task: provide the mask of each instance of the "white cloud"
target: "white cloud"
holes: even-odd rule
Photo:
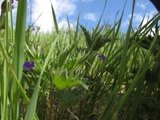
[[[139,13],[135,13],[133,16],[133,22],[137,23],[138,25],[143,19],[144,18],[145,21],[146,17],[145,19],[144,16],[141,16],[143,15]],[[131,16],[130,14],[129,19]]]
[[[42,31],[47,32],[47,31],[51,31],[53,27],[53,20],[51,7],[50,0],[34,0],[33,9],[32,17],[34,21],[35,20],[36,20],[40,14],[41,14],[41,15],[37,22],[36,21],[36,25],[40,26]],[[74,0],[51,0],[53,6],[56,14],[56,16],[59,22],[61,17],[62,18],[66,16],[66,14],[69,15],[73,15],[75,13],[76,9],[76,5]]]
[[[61,30],[67,31],[69,29],[67,20],[63,19],[64,20],[59,21],[58,25]],[[73,30],[76,23],[74,22],[70,22],[70,28]]]
[[[89,20],[93,22],[96,22],[97,19],[95,14],[93,13],[88,13],[84,14],[83,18],[87,20]]]
[[[56,13],[58,17],[63,15],[67,15],[65,14],[69,15],[73,15],[75,13],[76,9],[76,5],[74,0],[52,0],[52,3],[54,7]],[[38,1],[40,0],[36,0]]]
[[[143,19],[143,24],[141,25],[145,25],[156,13],[156,12],[157,11],[153,10],[148,12],[144,15],[143,15],[140,13],[134,13],[133,18],[133,24],[135,27],[139,27],[138,26],[142,21]],[[127,20],[124,21],[122,25],[123,28],[127,27],[129,25],[130,17],[131,19],[131,14],[129,15],[128,16]]]
[[[148,22],[148,20],[150,20],[156,14],[156,11],[155,10],[147,12],[144,17],[142,14],[139,13],[136,13],[134,14],[133,22],[135,22],[138,26],[142,21],[143,20],[143,26],[145,24]],[[144,19],[144,20],[143,20]]]
[[[136,6],[144,10],[145,8],[146,10],[146,8],[148,4],[149,3],[143,3],[137,2]]]

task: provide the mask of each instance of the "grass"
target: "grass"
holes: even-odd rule
[[[107,2],[105,2],[102,14],[95,28],[91,30],[89,30],[80,23],[78,15],[76,28],[74,30],[70,29],[70,23],[68,17],[66,16],[69,28],[67,32],[59,29],[53,4],[51,6],[55,30],[51,33],[42,33],[37,29],[36,33],[34,33],[31,26],[26,31],[26,12],[27,4],[26,0],[20,1],[19,0],[17,18],[17,22],[15,30],[13,29],[12,14],[6,14],[5,19],[5,30],[0,32],[0,51],[0,94],[1,110],[0,118],[3,120],[16,120],[20,119],[29,120],[96,120],[143,120],[148,119],[157,120],[160,116],[160,77],[159,72],[160,50],[159,36],[156,32],[154,36],[148,36],[156,24],[160,17],[159,13],[144,25],[141,23],[136,31],[132,28],[135,0],[133,0],[132,14],[127,33],[122,33],[120,29],[122,24],[123,14],[125,8],[125,4],[120,18],[115,20],[115,24],[111,26],[108,24],[101,25],[101,21]],[[32,67],[28,65],[29,68],[24,68],[24,64],[27,60],[28,63],[35,63]],[[9,6],[5,7],[11,11]]]

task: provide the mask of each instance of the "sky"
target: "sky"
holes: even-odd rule
[[[74,29],[77,21],[78,15],[80,15],[80,24],[81,24],[89,28],[94,28],[98,21],[102,13],[103,8],[104,6],[105,0],[28,0],[27,13],[27,25],[32,24],[38,17],[38,19],[35,24],[35,26],[39,26],[43,32],[48,32],[54,30],[53,24],[53,20],[51,8],[51,2],[55,10],[56,15],[58,22],[59,28],[63,28],[65,31],[68,27],[67,20],[66,21],[66,16],[68,17],[72,28]],[[147,21],[147,20],[154,16],[157,12],[153,5],[151,4],[149,0],[136,0],[135,9],[134,15],[133,26],[137,27],[145,16],[144,23],[148,22]],[[126,0],[108,0],[105,12],[104,13],[102,21],[104,23],[108,23],[111,25],[113,25],[116,18],[118,12],[118,18],[119,18],[121,14]],[[127,4],[126,5],[121,28],[123,32],[124,31],[127,30],[127,26],[128,26],[131,15],[132,4],[132,0],[127,0]],[[16,19],[16,13],[17,9],[15,7],[14,11],[13,9],[14,19]],[[2,2],[2,0],[0,0],[0,5]]]

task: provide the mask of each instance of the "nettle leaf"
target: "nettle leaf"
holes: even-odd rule
[[[87,46],[90,50],[91,46],[91,45],[93,41],[91,36],[89,32],[84,26],[80,25],[81,28],[84,34],[86,39],[85,38]]]
[[[89,32],[84,26],[80,25],[81,28],[84,34],[86,42],[88,48],[92,50],[98,50],[102,47],[105,46],[106,43],[110,41],[111,41],[108,36],[109,35],[103,34],[102,33],[106,32],[104,30],[104,26],[103,26],[98,29],[98,28],[92,31],[94,32],[90,33]]]
[[[58,75],[54,75],[53,81],[57,89],[61,90],[73,87],[73,86],[77,86],[81,85],[86,89],[87,89],[86,85],[84,84],[86,83],[84,83],[80,80],[78,78],[72,77],[67,77],[67,78],[63,76]]]

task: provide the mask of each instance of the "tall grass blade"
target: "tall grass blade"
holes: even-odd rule
[[[77,21],[75,34],[74,39],[74,41],[77,39],[78,35],[79,28],[78,30],[79,26],[79,22],[80,16],[79,14],[78,17]]]
[[[25,92],[25,91],[20,83],[20,81],[17,76],[11,63],[10,62],[10,58],[9,58],[7,53],[3,46],[2,42],[0,40],[0,48],[2,51],[4,57],[11,72],[15,81],[17,84],[20,90],[22,95],[24,98],[26,103],[30,102],[29,101],[28,97]]]
[[[117,56],[119,59],[118,55],[119,57],[118,53],[114,55],[113,55],[112,51],[113,52],[112,50],[114,50],[114,47],[115,41],[117,37],[120,30],[120,29],[122,22],[123,17],[125,8],[127,1],[128,0],[126,0],[124,5],[123,10],[121,14],[121,16],[118,22],[116,23],[115,24],[113,28],[115,32],[113,32],[113,37],[110,45],[109,48],[108,56],[112,56],[110,57]],[[118,88],[115,84],[114,88],[115,87],[109,99],[105,109],[101,117],[101,120],[110,119],[112,118],[110,118],[111,114],[112,114],[110,108],[111,110],[114,103],[115,99],[114,101],[114,98],[117,92]],[[121,51],[122,50],[121,47],[119,51],[118,49],[117,52]],[[109,60],[108,58],[108,60],[105,62],[109,62]],[[112,59],[109,59],[112,60],[113,60],[113,57]],[[116,62],[116,58],[114,58],[115,59]],[[117,25],[117,30],[116,28]]]
[[[18,7],[16,23],[15,36],[15,42],[14,59],[14,69],[16,73],[19,80],[21,80],[22,76],[24,60],[24,53],[25,37],[26,24],[27,4],[27,0],[20,0],[18,3]],[[13,82],[12,93],[12,100],[13,110],[12,108],[13,116],[13,120],[17,120],[19,115],[19,94],[18,87],[16,82]]]
[[[58,23],[57,20],[56,16],[52,3],[51,4],[52,13],[54,24],[57,34],[59,33]]]
[[[94,31],[94,32],[98,32],[97,31],[99,27],[104,13],[107,5],[107,0],[105,0],[104,7],[102,11],[102,13],[99,20],[97,25]],[[93,32],[93,34],[94,34],[94,33]]]
[[[9,79],[8,75],[9,77],[8,70],[8,65],[5,59],[4,62],[4,68],[3,72],[4,70],[3,75],[3,81],[2,85],[3,83],[2,90],[2,97],[3,95],[2,100],[2,115],[1,113],[2,117],[2,120],[4,120],[8,119],[7,116],[8,118],[7,109],[7,103],[8,97],[7,99],[8,95],[8,88],[9,82],[8,77]],[[7,12],[6,12],[5,19],[5,47],[7,54],[9,50],[8,47],[9,49],[9,34],[8,19],[8,12]],[[7,11],[8,11],[9,7],[8,4],[4,4],[6,5],[6,11]],[[5,2],[8,3],[8,0]]]
[[[55,47],[55,45],[57,41],[57,39],[55,39],[52,44],[46,59],[45,60],[43,67],[41,72],[37,83],[33,93],[28,107],[27,112],[25,116],[25,119],[23,120],[33,120],[36,113],[36,107],[38,98],[40,85],[43,74],[48,64],[50,59],[52,56],[53,51]]]

